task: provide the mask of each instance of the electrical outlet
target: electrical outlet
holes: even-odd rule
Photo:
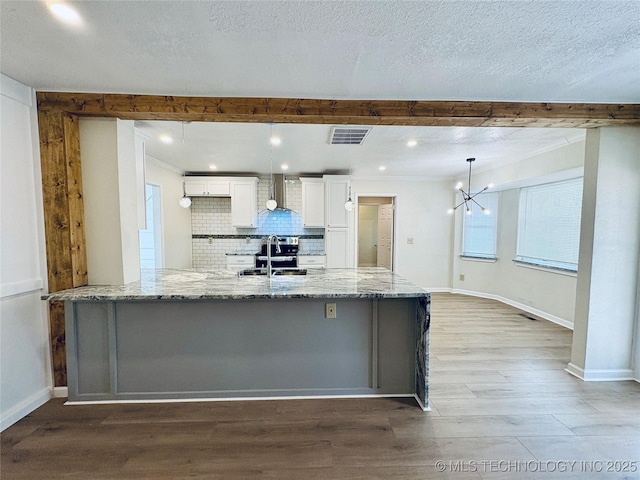
[[[209,244],[213,244],[213,237],[208,237],[208,242]]]
[[[326,303],[325,306],[325,318],[329,319],[333,319],[337,318],[336,307],[336,303]]]
[[[245,239],[245,243],[248,244],[250,244],[250,239],[251,241],[250,237],[246,237]]]
[[[466,280],[465,279],[465,275],[464,274],[460,274],[459,276],[459,280],[462,281]]]
[[[413,245],[412,244],[414,243],[414,238],[412,237],[407,237],[407,244]]]

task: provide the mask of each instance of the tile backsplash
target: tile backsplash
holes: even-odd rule
[[[192,197],[191,213],[192,223],[193,269],[226,269],[226,253],[242,253],[253,254],[259,250],[262,238],[271,234],[282,236],[300,236],[300,253],[324,252],[324,228],[304,228],[302,224],[302,187],[299,180],[287,181],[285,190],[287,205],[292,211],[284,211],[278,210],[271,212],[264,208],[269,195],[270,176],[261,176],[257,190],[258,228],[236,228],[231,225],[231,199],[227,197]]]

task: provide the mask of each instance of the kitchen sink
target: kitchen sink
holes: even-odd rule
[[[298,276],[307,274],[307,269],[289,268],[281,268],[279,269],[273,269],[273,276],[284,276],[293,275]],[[253,269],[248,269],[238,272],[238,276],[267,276],[267,268],[255,268]]]

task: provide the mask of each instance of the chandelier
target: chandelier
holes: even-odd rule
[[[473,158],[467,158],[466,161],[469,162],[468,191],[464,190],[462,181],[456,184],[456,190],[460,191],[462,195],[462,202],[461,202],[453,208],[449,209],[448,213],[452,214],[457,209],[463,205],[465,206],[466,215],[472,215],[472,210],[471,208],[474,203],[479,207],[484,214],[488,215],[491,213],[489,209],[485,208],[478,203],[475,199],[476,196],[492,187],[494,184],[488,184],[481,190],[472,194],[471,183],[471,175],[472,163],[477,159]]]

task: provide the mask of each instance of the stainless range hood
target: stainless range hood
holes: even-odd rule
[[[286,180],[284,174],[273,174],[273,192],[274,198],[277,202],[277,206],[276,210],[280,210],[293,211],[287,207],[286,200]]]

